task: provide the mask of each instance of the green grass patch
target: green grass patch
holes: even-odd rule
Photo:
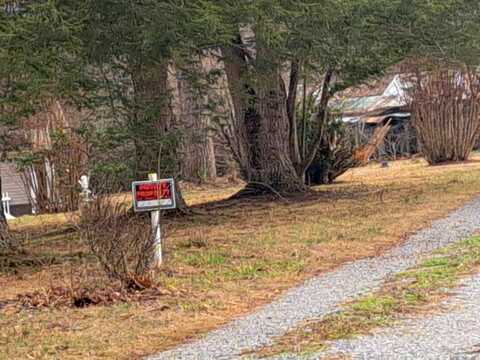
[[[380,290],[349,303],[344,306],[342,311],[326,317],[319,321],[312,321],[305,324],[277,339],[274,345],[260,350],[256,354],[264,357],[288,353],[310,353],[324,349],[327,341],[349,338],[366,333],[375,328],[390,325],[403,314],[423,311],[437,302],[448,294],[448,290],[457,285],[461,277],[476,271],[480,263],[480,236],[469,239],[435,252],[432,257],[414,268],[396,275],[386,282]]]

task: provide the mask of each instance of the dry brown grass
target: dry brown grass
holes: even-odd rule
[[[17,311],[9,307],[0,310],[0,358],[71,359],[133,359],[162,350],[193,338],[236,317],[249,312],[273,299],[291,286],[307,278],[335,267],[347,261],[378,254],[403,240],[407,234],[427,225],[480,193],[480,163],[474,162],[433,167],[427,167],[423,159],[395,162],[385,169],[375,165],[351,171],[343,176],[336,185],[317,187],[313,195],[287,201],[251,200],[233,203],[221,202],[199,205],[204,202],[220,200],[234,193],[240,187],[218,187],[186,191],[187,202],[197,205],[195,214],[189,217],[165,219],[163,229],[166,236],[166,265],[159,279],[167,295],[151,301],[93,307],[84,309],[56,309],[29,311]],[[25,261],[20,257],[14,268],[0,272],[0,302],[28,292],[70,281],[72,272],[81,272],[83,265],[92,261],[74,233],[66,235],[55,235],[32,240],[28,247],[28,257],[54,259],[43,263]],[[35,228],[23,219],[15,228],[19,230]],[[52,220],[50,226],[58,226],[63,221]],[[37,226],[42,224],[41,217],[34,219]]]

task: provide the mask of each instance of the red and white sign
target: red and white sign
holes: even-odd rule
[[[132,186],[134,209],[135,212],[140,212],[153,211],[165,209],[173,209],[176,207],[175,198],[175,194],[174,179],[163,179],[162,180],[150,181],[141,181],[133,182]]]

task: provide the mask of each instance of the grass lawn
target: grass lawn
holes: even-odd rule
[[[195,205],[195,215],[176,219],[164,219],[166,262],[159,278],[163,290],[161,295],[146,300],[80,309],[54,307],[38,310],[22,310],[9,306],[2,307],[2,303],[19,295],[36,291],[41,294],[57,286],[75,286],[82,282],[102,281],[92,258],[75,233],[63,234],[53,231],[64,225],[68,215],[22,218],[12,226],[16,230],[31,234],[27,243],[27,254],[0,260],[0,359],[134,359],[163,350],[192,339],[270,301],[298,282],[352,260],[376,255],[400,242],[408,235],[451,211],[480,193],[480,162],[472,161],[468,163],[429,167],[420,159],[394,162],[387,169],[374,165],[349,171],[335,185],[316,187],[313,195],[287,200],[247,200],[240,202],[220,201],[237,191],[239,187],[210,187],[186,189],[187,202]]]

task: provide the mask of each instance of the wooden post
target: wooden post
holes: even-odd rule
[[[156,210],[151,212],[151,217],[152,235],[154,239],[154,256],[152,266],[152,268],[159,268],[162,264],[162,244],[161,239],[160,216],[160,210]],[[149,181],[157,181],[158,177],[157,173],[153,173],[148,175]]]

